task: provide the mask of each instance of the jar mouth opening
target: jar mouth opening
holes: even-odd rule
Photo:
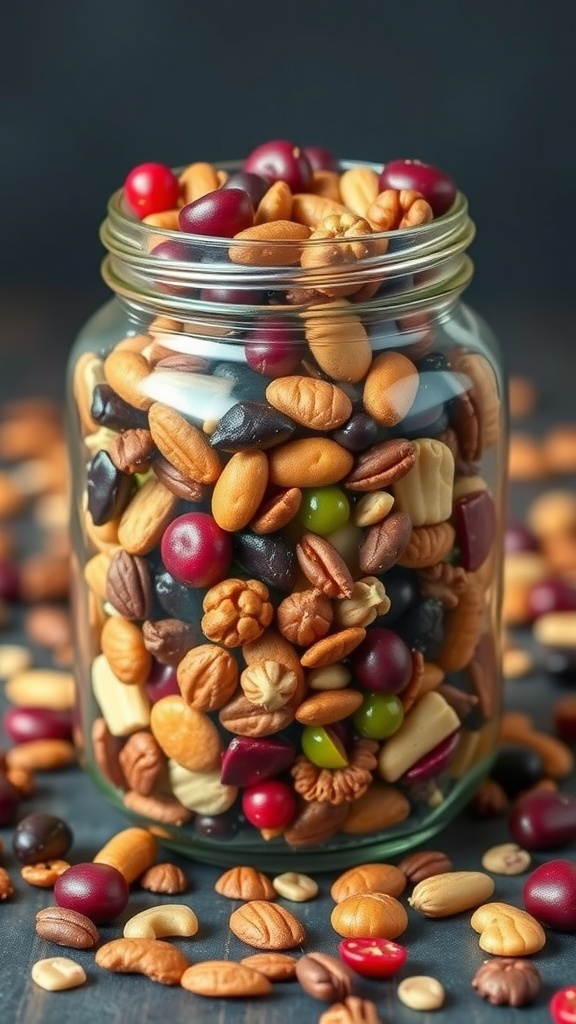
[[[229,306],[227,299],[219,301],[218,290],[235,289],[234,307],[262,305],[255,292],[276,293],[281,306],[286,292],[303,291],[301,303],[295,295],[288,301],[295,305],[313,305],[335,296],[349,294],[381,281],[395,282],[394,292],[414,292],[414,275],[429,275],[428,286],[434,281],[437,291],[459,274],[475,232],[465,196],[459,192],[449,211],[423,225],[370,234],[352,240],[357,244],[352,251],[350,237],[272,240],[268,241],[210,237],[152,225],[136,219],[123,202],[123,190],[117,190],[109,200],[107,217],[101,227],[100,238],[107,251],[102,270],[105,281],[116,293],[127,299],[155,299],[180,310],[201,308],[209,290],[209,309]],[[340,165],[342,171],[361,165],[379,172],[383,165],[345,159]],[[218,165],[230,173],[241,169],[240,161],[230,161]]]

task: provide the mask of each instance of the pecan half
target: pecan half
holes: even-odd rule
[[[296,546],[296,553],[299,564],[303,572],[314,587],[330,598],[351,597],[353,590],[353,579],[345,562],[335,547],[323,538],[311,533],[304,533]]]
[[[354,467],[345,482],[347,489],[359,491],[372,491],[387,487],[408,473],[414,464],[416,457],[416,447],[412,441],[398,438],[378,443],[357,456]]]
[[[119,762],[129,787],[144,796],[149,796],[156,787],[165,764],[165,760],[162,750],[151,732],[142,730],[131,734],[119,754]]]
[[[192,624],[174,618],[154,621],[145,621],[142,626],[142,634],[145,647],[161,664],[177,666],[187,652],[198,642],[199,637]]]

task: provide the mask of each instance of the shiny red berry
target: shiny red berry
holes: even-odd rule
[[[303,149],[290,141],[284,140],[275,140],[263,144],[256,148],[245,160],[243,166],[243,171],[263,176],[273,182],[280,180],[285,181],[293,192],[309,192],[312,179],[312,168],[310,162]]]
[[[294,818],[296,811],[296,801],[294,792],[288,784],[278,779],[264,781],[248,787],[244,790],[242,798],[242,810],[247,820],[258,829],[275,829],[287,826]]]
[[[124,194],[127,202],[134,213],[141,219],[151,214],[171,209],[176,206],[180,190],[178,179],[169,167],[159,163],[148,162],[139,165],[129,172],[124,184]]]
[[[551,1018],[554,1024],[576,1024],[576,982],[556,992],[552,997],[549,1004],[549,1009]]]
[[[232,558],[232,548],[231,535],[220,528],[212,516],[207,513],[184,513],[171,522],[164,532],[161,543],[161,554],[165,567],[174,579],[188,586],[195,587],[210,587],[224,578]]]
[[[357,973],[365,977],[374,978],[382,978],[391,976],[399,970],[405,963],[409,952],[405,947],[390,940],[379,938],[345,938],[339,945],[339,954],[344,963]]]

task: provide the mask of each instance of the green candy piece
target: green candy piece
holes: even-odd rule
[[[403,706],[397,696],[389,694],[368,693],[360,706],[352,717],[352,721],[360,734],[364,737],[374,739],[385,739],[394,734],[402,724],[404,716]]]
[[[305,726],[302,732],[301,741],[302,750],[311,762],[319,767],[331,769],[342,768],[348,766],[348,760],[343,746],[335,735],[321,726]]]
[[[329,534],[341,528],[348,520],[350,516],[350,507],[347,497],[339,487],[333,486],[321,487],[323,488],[305,489],[302,493],[302,500],[297,518],[307,530],[322,536]]]

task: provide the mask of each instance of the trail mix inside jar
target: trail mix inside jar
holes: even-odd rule
[[[111,202],[102,237],[109,251],[103,272],[129,317],[107,345],[86,332],[72,370],[79,447],[73,523],[81,572],[76,602],[79,672],[90,676],[90,697],[82,696],[88,762],[132,814],[161,824],[166,837],[208,860],[226,860],[223,844],[253,860],[290,862],[293,850],[321,848],[326,865],[365,857],[367,849],[400,850],[432,833],[462,804],[487,769],[496,740],[499,708],[498,633],[499,529],[503,497],[497,450],[503,435],[501,385],[485,327],[457,301],[472,272],[465,250],[473,235],[465,201],[447,174],[417,161],[394,161],[383,166],[340,163],[325,150],[278,142],[261,146],[239,167],[226,169],[196,161],[177,174],[157,163],[137,167]]]

